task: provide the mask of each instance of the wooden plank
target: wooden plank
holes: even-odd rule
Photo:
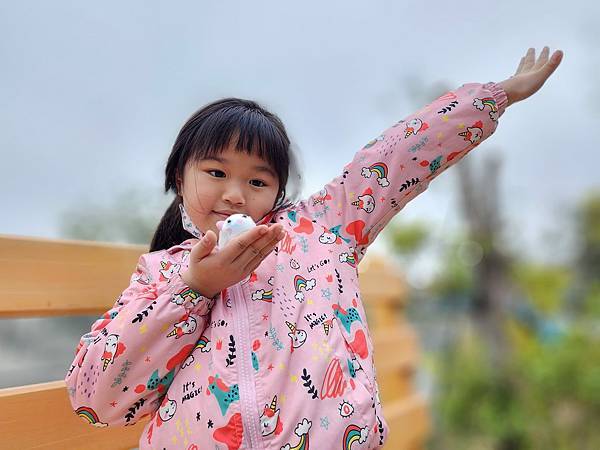
[[[147,251],[147,247],[136,245],[124,245],[78,241],[52,240],[0,235],[0,265],[11,270],[0,270],[0,318],[13,317],[56,316],[94,314],[100,314],[110,308],[123,290],[128,286],[130,276],[135,270],[139,256]]]
[[[64,380],[46,383],[4,389],[0,389],[0,434],[2,441],[0,447],[8,449],[39,449],[43,450],[58,449],[121,450],[136,448],[147,420],[142,420],[133,426],[97,428],[86,423],[76,415],[71,406]]]
[[[419,395],[415,394],[404,399],[393,402],[383,403],[383,412],[389,427],[388,439],[384,447],[387,450],[411,450],[424,449],[426,439],[429,433],[430,422],[427,405],[424,399]]]
[[[370,304],[374,305],[380,302],[390,303],[396,306],[403,306],[407,297],[407,285],[400,271],[395,268],[390,262],[380,257],[367,254],[359,266],[359,283],[361,291],[361,295],[367,299]]]
[[[377,328],[372,331],[374,347],[374,356],[375,364],[382,402],[393,402],[412,395],[414,388],[412,380],[419,358],[419,351],[414,330],[406,323],[401,323],[395,328],[388,330]]]

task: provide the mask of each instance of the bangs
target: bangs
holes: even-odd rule
[[[231,146],[237,151],[256,156],[266,161],[280,174],[280,167],[287,167],[289,161],[285,160],[289,146],[288,136],[283,135],[274,123],[257,110],[234,105],[230,107],[225,107],[204,118],[191,138],[190,147],[192,153],[191,158],[197,161],[206,158],[217,156]]]

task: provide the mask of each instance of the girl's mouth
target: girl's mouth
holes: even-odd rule
[[[229,216],[229,214],[218,213],[218,212],[213,211],[214,214],[224,220],[228,218]]]

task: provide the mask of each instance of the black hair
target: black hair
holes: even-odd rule
[[[194,236],[183,228],[179,206],[183,201],[178,180],[183,177],[184,169],[188,161],[196,161],[217,155],[231,144],[238,151],[257,156],[267,161],[276,172],[279,180],[279,190],[273,209],[284,205],[286,197],[286,186],[289,174],[290,156],[290,140],[281,120],[254,101],[235,98],[226,98],[208,104],[194,113],[183,126],[175,141],[165,169],[165,193],[172,191],[177,195],[162,217],[154,234],[149,251],[167,249]]]

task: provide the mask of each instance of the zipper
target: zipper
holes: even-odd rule
[[[238,347],[240,350],[240,377],[239,381],[240,393],[240,402],[244,432],[243,439],[249,438],[250,445],[249,449],[262,449],[262,443],[258,440],[262,437],[259,428],[255,385],[251,366],[250,343],[250,328],[248,314],[248,307],[240,282],[233,287],[236,295],[236,300],[232,300],[235,318],[234,324],[238,338]]]

